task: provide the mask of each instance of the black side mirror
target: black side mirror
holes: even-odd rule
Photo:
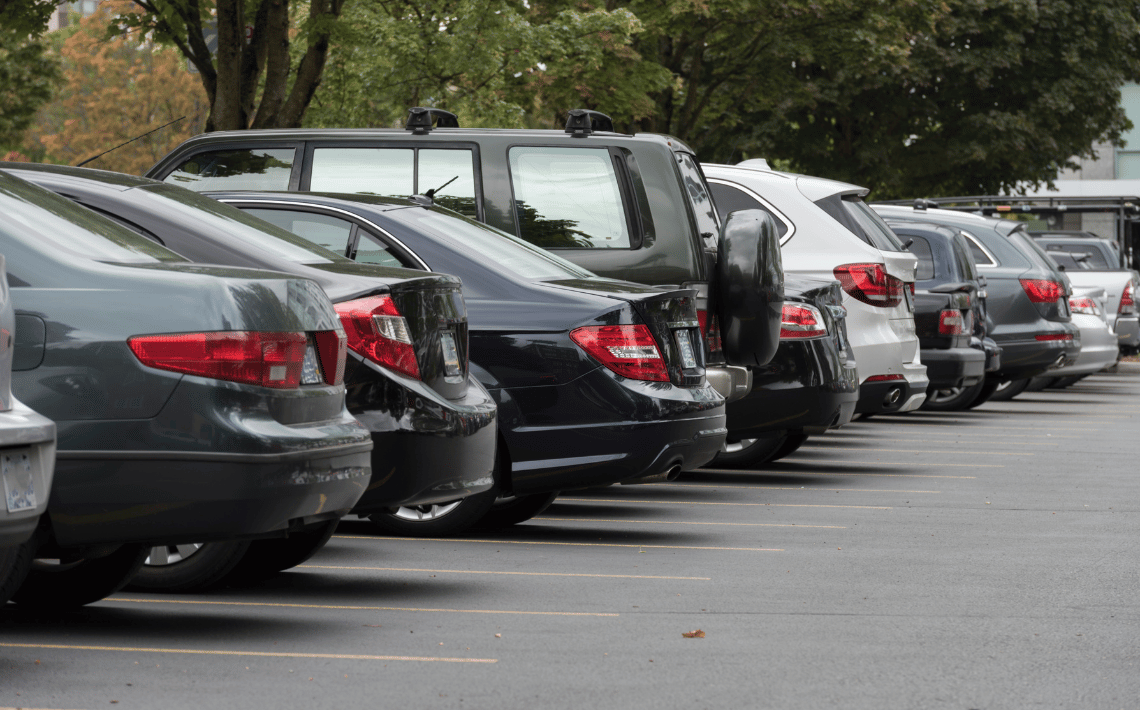
[[[759,366],[767,364],[773,357],[779,344],[784,298],[784,276],[777,228],[771,216],[761,210],[742,210],[730,213],[722,229],[714,283],[716,311],[720,321],[725,358],[730,365],[745,366]]]

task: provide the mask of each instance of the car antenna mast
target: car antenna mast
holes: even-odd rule
[[[138,140],[186,118],[186,115],[173,120],[165,124],[140,135],[79,163],[74,167],[81,167],[86,164],[115,150]]]
[[[456,176],[437,188],[427,190],[424,194],[428,199],[433,199],[435,195],[453,182],[459,178],[458,174]]]

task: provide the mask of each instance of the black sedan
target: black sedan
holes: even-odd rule
[[[0,250],[5,254],[16,320],[12,389],[15,396],[58,424],[57,464],[48,508],[27,547],[38,560],[13,598],[20,605],[55,609],[95,601],[123,586],[137,570],[153,547],[279,535],[311,525],[332,525],[352,508],[369,482],[371,439],[345,408],[343,329],[328,299],[312,281],[260,270],[199,266],[147,239],[48,191],[0,172]]]

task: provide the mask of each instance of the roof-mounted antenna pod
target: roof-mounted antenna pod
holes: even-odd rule
[[[565,132],[577,137],[584,137],[595,131],[614,132],[613,120],[608,116],[599,112],[585,109],[573,109],[568,112],[568,117],[565,127]]]
[[[924,211],[930,208],[937,208],[938,204],[932,200],[921,198],[914,199],[913,209],[917,211]]]
[[[433,117],[435,128],[459,128],[458,118],[456,114],[441,109],[420,107],[414,107],[408,110],[409,116],[405,125],[406,129],[421,135],[429,133],[433,128]]]

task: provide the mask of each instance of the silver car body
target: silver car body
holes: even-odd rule
[[[1109,322],[1107,303],[1110,298],[1104,287],[1078,287],[1074,285],[1071,299],[1090,298],[1097,304],[1097,314],[1072,312],[1072,321],[1080,330],[1081,350],[1076,362],[1071,365],[1050,371],[1048,376],[1068,376],[1092,374],[1112,365],[1117,361],[1119,354],[1118,338]],[[1069,275],[1073,272],[1065,272]]]

